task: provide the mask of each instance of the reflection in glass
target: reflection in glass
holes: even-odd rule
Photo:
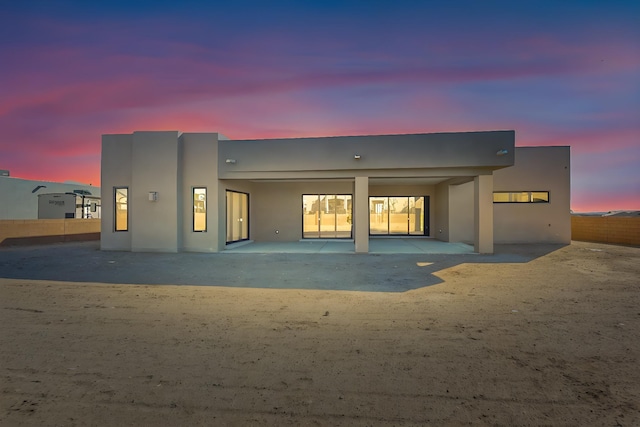
[[[206,188],[193,188],[193,231],[206,231],[206,212],[207,208],[206,201]]]
[[[408,235],[408,197],[389,197],[389,234]]]
[[[370,197],[370,234],[388,234],[389,230],[388,217],[388,197]]]
[[[229,243],[249,239],[249,205],[249,194],[227,190],[226,194],[227,210],[226,214],[227,222],[227,231],[226,240]]]
[[[115,221],[115,231],[128,231],[128,187],[114,187]]]
[[[531,201],[534,203],[548,203],[549,201],[549,192],[532,192],[531,195]]]
[[[351,224],[352,200],[351,195],[336,195],[335,214],[335,225],[336,238],[351,238],[351,232],[352,228]]]
[[[549,203],[549,191],[527,191],[513,192],[502,191],[498,192],[493,192],[493,203]]]
[[[303,195],[303,238],[352,238],[352,195],[329,195],[321,194],[319,195]]]
[[[424,235],[424,225],[425,221],[424,214],[424,197],[420,196],[421,197],[409,197],[409,234],[414,235]]]
[[[421,196],[401,197],[374,196],[369,198],[370,220],[370,235],[425,235],[426,210],[425,203],[425,197]]]

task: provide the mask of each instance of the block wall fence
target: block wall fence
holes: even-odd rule
[[[99,240],[100,236],[100,219],[34,219],[32,220],[0,220],[0,246],[38,244],[73,241],[94,240]]]
[[[572,216],[571,221],[571,228],[572,240],[583,241],[640,246],[640,217],[624,217]]]

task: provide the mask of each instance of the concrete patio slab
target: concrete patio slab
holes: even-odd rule
[[[354,244],[352,240],[304,240],[296,242],[243,242],[229,245],[223,253],[335,253],[354,253]],[[374,254],[474,254],[473,246],[462,243],[450,243],[428,238],[371,238],[369,244],[369,253]]]

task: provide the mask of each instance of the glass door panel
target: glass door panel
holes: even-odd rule
[[[325,239],[342,238],[352,238],[352,195],[329,195],[321,194],[319,195],[303,195],[303,238],[321,238]]]
[[[319,207],[320,199],[318,195],[303,195],[303,238],[319,238],[319,222],[320,218]]]
[[[375,196],[369,198],[370,218],[369,234],[374,235],[402,235],[406,236],[411,235],[428,235],[429,209],[429,198],[422,196],[413,196],[409,197],[403,196],[388,197],[384,196]]]
[[[227,228],[226,239],[227,243],[249,239],[248,194],[231,191],[227,191],[226,194],[227,209],[226,216]]]
[[[408,197],[389,197],[389,234],[392,235],[396,234],[401,235],[408,235]]]
[[[352,228],[352,220],[351,216],[352,208],[352,200],[351,195],[336,195],[335,214],[335,222],[336,238],[351,238]]]
[[[370,234],[388,234],[389,230],[388,217],[388,197],[370,197]]]
[[[239,221],[241,225],[240,228],[240,235],[238,240],[247,240],[249,237],[249,213],[248,194],[242,193],[238,193],[238,202],[240,205],[240,216]]]
[[[424,204],[424,197],[409,197],[409,234],[414,235],[424,235],[424,217],[425,213]]]
[[[320,195],[320,238],[336,238],[335,213],[335,195]]]

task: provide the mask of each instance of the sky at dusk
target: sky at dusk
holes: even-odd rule
[[[179,130],[185,132],[219,132],[232,139],[441,132],[515,129],[517,146],[570,145],[572,156],[572,209],[577,212],[640,208],[640,1],[541,1],[373,1],[161,1],[107,1],[0,1],[0,167],[20,178],[100,184],[100,140],[104,133],[128,133],[138,130]]]

